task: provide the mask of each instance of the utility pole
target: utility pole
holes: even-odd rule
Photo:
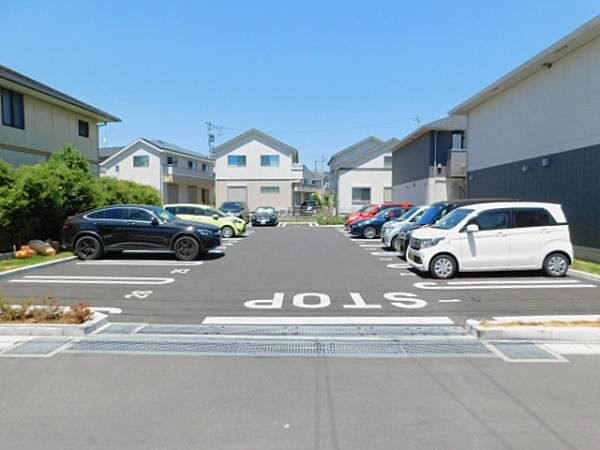
[[[211,157],[214,157],[214,152],[215,134],[215,130],[216,128],[213,123],[209,121],[205,122],[205,123],[207,127],[207,131],[208,145],[209,153]]]

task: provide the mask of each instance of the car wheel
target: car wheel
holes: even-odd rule
[[[429,271],[432,277],[439,279],[447,279],[452,278],[455,274],[457,270],[457,263],[455,259],[451,256],[442,254],[434,257],[430,263]]]
[[[233,237],[234,233],[234,229],[230,226],[223,226],[221,229],[221,234],[223,238],[229,238]]]
[[[75,253],[79,259],[85,260],[89,260],[96,259],[100,257],[102,253],[102,247],[100,241],[96,238],[92,236],[83,236],[76,241],[75,248]]]
[[[393,238],[392,239],[388,247],[389,249],[393,249],[397,251],[398,251],[397,243],[398,239],[397,236]]]
[[[362,232],[363,237],[367,239],[371,239],[375,238],[377,234],[377,230],[374,228],[376,227],[368,226],[363,229],[363,234]]]
[[[392,247],[399,253],[403,253],[402,252],[401,240],[397,237],[394,237],[393,239],[393,243]]]
[[[195,259],[199,256],[200,250],[200,246],[198,242],[193,238],[189,236],[185,236],[178,238],[174,245],[174,252],[177,259],[183,261],[190,261]]]
[[[560,253],[552,253],[545,258],[543,265],[543,270],[545,274],[551,277],[564,277],[567,273],[569,266],[569,260],[564,254]]]

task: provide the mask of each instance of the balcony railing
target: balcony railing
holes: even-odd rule
[[[167,181],[173,181],[172,179],[175,177],[182,177],[195,178],[209,180],[214,179],[214,173],[207,170],[203,171],[199,169],[193,169],[186,167],[171,165],[163,165],[164,172],[165,178],[171,179]]]

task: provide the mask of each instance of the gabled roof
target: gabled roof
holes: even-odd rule
[[[34,92],[50,98],[65,106],[69,109],[78,109],[86,112],[100,121],[107,122],[120,122],[120,119],[86,103],[41,83],[15,71],[7,67],[0,65],[0,78],[20,86],[21,87]]]
[[[113,146],[111,147],[103,147],[98,150],[100,160],[106,159],[123,149],[123,146]]]
[[[245,141],[250,141],[254,139],[258,140],[262,140],[276,147],[280,147],[285,149],[294,155],[296,160],[298,159],[298,150],[279,140],[257,129],[253,128],[245,132],[214,148],[214,155],[218,156],[225,150],[237,144],[241,144]]]
[[[465,131],[467,124],[466,115],[452,115],[445,118],[434,121],[424,125],[416,129],[401,139],[394,147],[392,151],[393,152],[403,148],[415,140],[427,133],[433,131]]]
[[[379,154],[389,152],[396,146],[399,141],[395,138],[391,138],[387,140],[382,142],[377,145],[372,147],[365,151],[343,162],[340,168],[347,168],[346,166],[355,162],[356,161],[366,157],[373,154]]]
[[[479,92],[462,103],[450,111],[450,114],[465,114],[483,103],[505,91],[541,70],[546,70],[551,69],[552,64],[586,44],[600,36],[600,15],[594,18],[527,61]]]
[[[371,144],[368,148],[372,148],[383,143],[384,142],[374,136],[370,136],[360,141],[333,154],[327,164],[329,167],[333,160],[338,158],[343,155],[348,153],[357,148],[366,144]]]
[[[160,153],[168,152],[177,155],[202,159],[211,162],[214,160],[207,156],[194,151],[185,149],[176,145],[161,140],[141,138],[138,138],[115,153],[99,164],[101,165],[105,165],[109,162],[135,145],[139,143],[143,143],[153,148]]]

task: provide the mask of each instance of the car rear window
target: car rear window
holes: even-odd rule
[[[538,227],[552,225],[556,223],[550,214],[545,209],[518,209],[514,211],[514,223],[516,228],[533,227]]]

